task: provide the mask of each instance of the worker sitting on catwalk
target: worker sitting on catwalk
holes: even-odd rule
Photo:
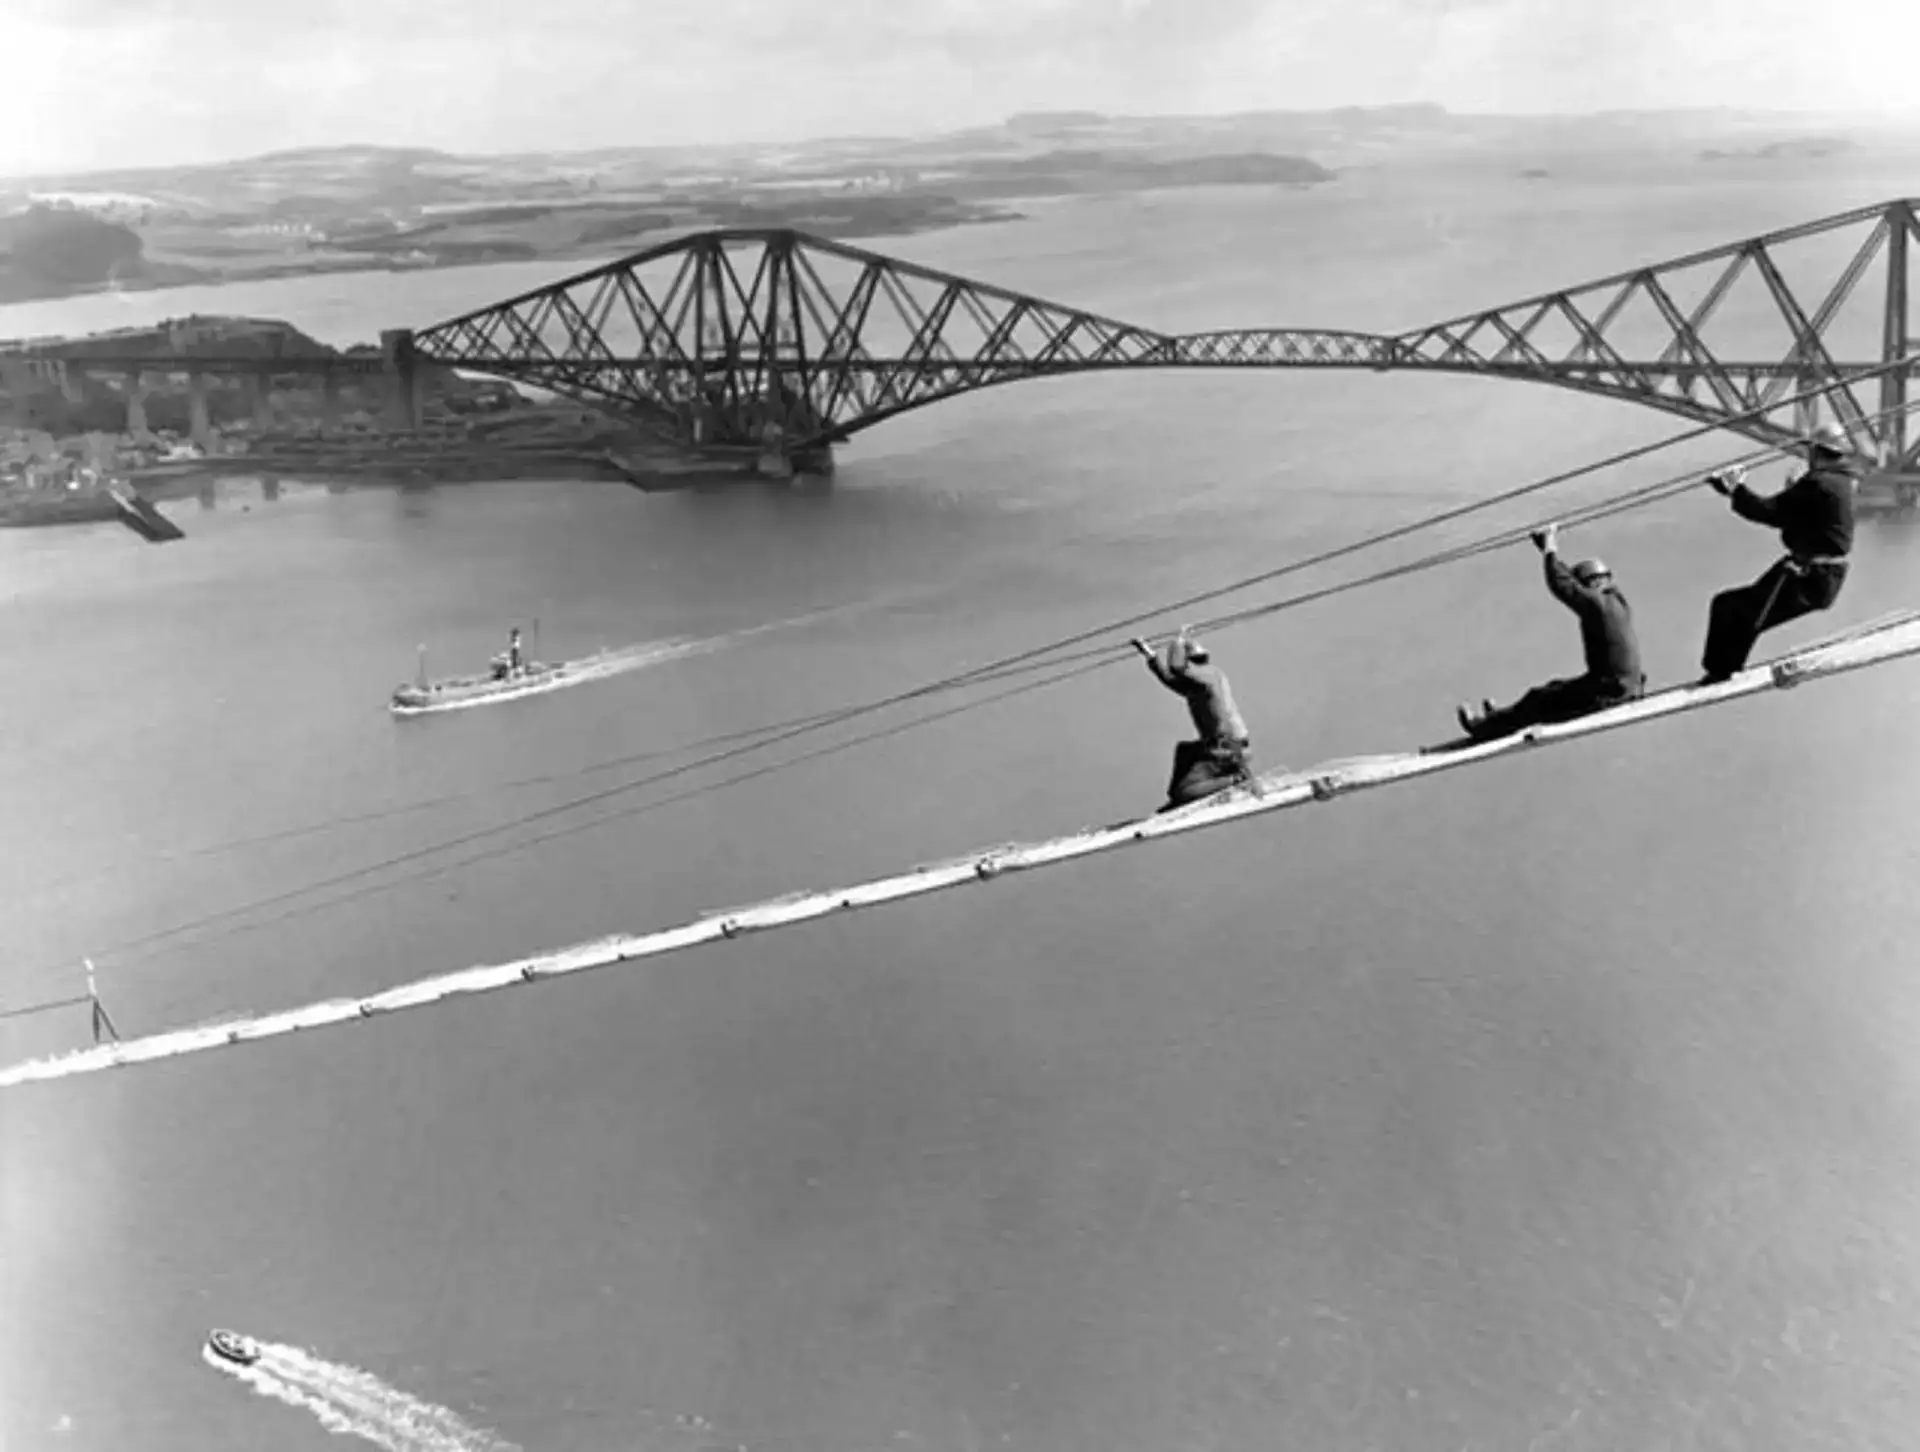
[[[1235,703],[1225,674],[1211,662],[1210,652],[1203,643],[1191,639],[1190,627],[1183,627],[1176,638],[1167,645],[1163,658],[1137,637],[1132,642],[1158,681],[1185,700],[1198,738],[1178,742],[1175,749],[1165,811],[1197,801],[1252,779],[1249,761],[1250,735]]]
[[[1786,553],[1750,584],[1718,593],[1712,600],[1702,662],[1704,685],[1724,681],[1743,668],[1758,637],[1767,631],[1835,604],[1846,579],[1854,529],[1854,506],[1857,478],[1846,433],[1830,422],[1815,429],[1806,442],[1808,468],[1777,494],[1765,497],[1746,487],[1742,469],[1709,475],[1707,483],[1730,500],[1734,514],[1778,530]]]
[[[1556,525],[1531,535],[1542,557],[1548,591],[1579,618],[1586,669],[1581,676],[1551,680],[1530,690],[1507,708],[1498,708],[1488,699],[1477,714],[1462,704],[1457,713],[1461,727],[1473,741],[1491,740],[1537,725],[1567,721],[1641,697],[1646,685],[1630,606],[1603,561],[1586,558],[1570,568],[1558,558]]]

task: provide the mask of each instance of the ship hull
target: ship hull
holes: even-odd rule
[[[422,687],[408,685],[397,689],[389,703],[389,712],[400,718],[475,707],[539,695],[590,679],[585,669],[596,662],[590,659],[532,668],[518,676],[501,679],[490,677],[456,678]]]

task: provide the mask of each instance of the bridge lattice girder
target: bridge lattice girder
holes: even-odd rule
[[[795,231],[722,230],[693,235],[417,333],[413,345],[431,361],[487,372],[623,409],[672,432],[710,442],[759,443],[767,421],[778,422],[790,447],[842,439],[900,413],[965,392],[1020,379],[1127,367],[1380,367],[1392,340],[1352,331],[1287,329],[1184,336],[1166,334]]]
[[[605,405],[673,435],[701,442],[759,444],[769,421],[779,425],[788,448],[835,440],[941,398],[1019,379],[1120,367],[1355,368],[1483,374],[1543,382],[1638,403],[1777,443],[1805,431],[1815,409],[1781,402],[1818,387],[1861,451],[1891,468],[1920,469],[1920,430],[1900,414],[1919,363],[1910,274],[1920,233],[1920,203],[1898,199],[1394,335],[1320,329],[1245,329],[1185,334],[1163,333],[794,231],[718,230],[685,237],[417,333],[413,345],[427,360],[504,376]],[[127,339],[16,350],[12,364],[124,366],[178,361],[124,357]],[[193,368],[260,370],[253,357],[193,357]],[[372,371],[379,359],[337,359],[317,367]],[[287,371],[303,371],[312,360],[286,359]]]
[[[1913,469],[1920,454],[1906,411],[1910,375],[1920,371],[1912,278],[1916,246],[1920,246],[1920,204],[1910,199],[1876,204],[1409,332],[1393,338],[1397,366],[1446,368],[1533,378],[1648,405],[1704,422],[1736,421],[1738,431],[1771,443],[1802,436],[1818,415],[1815,403],[1781,403],[1811,389],[1828,388],[1827,407],[1862,452],[1890,468]],[[1845,384],[1865,371],[1876,376]]]
[[[641,417],[710,442],[759,442],[766,422],[777,421],[794,444],[841,438],[893,415],[951,395],[1023,377],[1169,361],[1173,339],[1153,331],[796,232],[722,230],[690,236],[416,334],[414,347],[426,357],[625,407]]]
[[[1779,401],[1912,355],[1909,273],[1920,228],[1913,201],[1880,204],[1395,335],[1312,329],[1243,329],[1176,336],[792,231],[712,231],[686,237],[418,333],[415,346],[428,357],[613,405],[674,432],[712,442],[758,443],[772,420],[790,445],[835,440],[941,398],[1017,379],[1119,367],[1291,367],[1442,371],[1523,378],[1636,402],[1703,422],[1726,422],[1758,440],[1783,441],[1808,426],[1811,410]],[[1880,417],[1906,400],[1907,370],[1836,388],[1829,405],[1863,451],[1890,465],[1915,466],[1905,417]],[[1862,312],[1857,300],[1876,263],[1883,280]]]

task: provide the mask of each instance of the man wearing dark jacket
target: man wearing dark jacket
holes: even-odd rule
[[[1596,559],[1583,560],[1569,569],[1557,555],[1557,526],[1550,526],[1532,537],[1542,554],[1547,590],[1579,618],[1586,669],[1579,677],[1554,679],[1532,689],[1510,706],[1500,710],[1488,699],[1477,714],[1464,704],[1456,712],[1462,729],[1474,740],[1489,740],[1537,725],[1567,721],[1641,697],[1646,683],[1629,603],[1614,583],[1606,564]]]
[[[1857,482],[1847,435],[1834,423],[1821,424],[1807,441],[1808,469],[1775,495],[1763,496],[1747,488],[1738,473],[1711,475],[1707,482],[1730,500],[1734,514],[1779,531],[1786,554],[1751,584],[1719,593],[1712,601],[1702,662],[1704,685],[1724,681],[1743,668],[1758,637],[1766,631],[1834,605],[1846,579],[1854,529],[1854,505]]]
[[[1166,649],[1164,660],[1137,638],[1132,643],[1158,681],[1185,700],[1198,738],[1177,743],[1164,811],[1201,799],[1251,779],[1248,755],[1251,739],[1223,671],[1210,663],[1210,651],[1184,627]]]

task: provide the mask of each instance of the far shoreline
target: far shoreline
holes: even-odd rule
[[[142,294],[193,289],[213,290],[314,277],[413,273],[437,274],[478,268],[578,264],[581,274],[715,230],[792,231],[815,238],[880,251],[887,242],[990,226],[1027,224],[1037,219],[1033,212],[983,208],[976,215],[931,217],[871,227],[817,228],[803,225],[727,226],[718,222],[641,234],[642,245],[608,252],[596,247],[561,247],[534,257],[501,256],[463,257],[412,263],[370,254],[365,261],[272,264],[229,275],[209,275],[186,278],[161,275],[106,281],[57,292],[11,295],[0,293],[0,310],[122,294]],[[1226,182],[1203,186],[1175,183],[1160,186],[1103,191],[1071,190],[1021,196],[1023,205],[1037,209],[1130,196],[1257,191],[1262,187]],[[1328,183],[1280,183],[1274,189],[1308,191],[1321,189]],[[553,280],[560,283],[572,274],[559,274]]]
[[[598,248],[566,248],[533,257],[501,256],[463,257],[414,263],[370,255],[365,261],[272,264],[237,274],[189,277],[143,276],[128,280],[114,279],[57,292],[37,292],[16,295],[0,292],[0,308],[46,304],[118,294],[150,293],[190,289],[218,289],[312,277],[447,272],[474,268],[579,263],[586,272],[688,237],[719,229],[717,225],[663,230],[644,245],[608,253]],[[1031,221],[1027,213],[1009,212],[858,231],[816,231],[800,226],[791,230],[833,241],[860,244],[934,234],[971,227]],[[1022,200],[1048,201],[1056,198],[1033,198]],[[746,230],[785,230],[772,227]]]
[[[1033,219],[1019,207],[1093,198],[1218,189],[1304,191],[1336,183],[1342,174],[1303,157],[1265,153],[1159,161],[1061,152],[1045,170],[962,178],[952,188],[770,199],[724,194],[513,202],[486,208],[345,223],[343,232],[288,222],[281,240],[248,234],[259,249],[248,252],[222,224],[156,223],[145,234],[80,213],[36,205],[23,215],[40,249],[117,246],[122,252],[96,280],[82,280],[72,267],[0,267],[0,308],[193,287],[216,288],[317,276],[441,271],[470,266],[571,266],[587,271],[714,231],[760,234],[789,231],[866,250],[912,237]],[[249,225],[273,234],[277,223]]]

